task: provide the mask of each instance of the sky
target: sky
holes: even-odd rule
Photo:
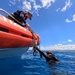
[[[12,13],[16,11],[17,10],[25,10],[30,11],[33,15],[32,20],[30,20],[28,19],[27,21],[32,29],[33,29],[35,33],[39,34],[40,38],[40,45],[42,49],[46,49],[59,50],[57,49],[64,50],[75,50],[75,0],[3,0],[5,1],[1,0],[0,1],[0,8],[4,9],[5,10],[10,13]],[[0,14],[4,15],[5,17],[5,14],[0,12]]]

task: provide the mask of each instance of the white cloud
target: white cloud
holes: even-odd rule
[[[72,42],[71,38],[70,40],[69,38],[68,42]]]
[[[41,8],[41,6],[36,4],[36,1],[35,0],[31,0],[29,1],[33,3],[33,7],[35,10],[39,10],[37,9]]]
[[[62,11],[66,11],[67,9],[67,8],[71,7],[72,4],[70,0],[68,0],[65,2],[65,6],[60,10]]]
[[[75,13],[73,16],[73,21],[75,21]]]
[[[51,6],[51,2],[53,2],[54,4],[55,0],[40,0],[40,1],[42,4],[43,9],[44,7],[48,7],[47,8]]]
[[[75,14],[73,15],[71,20],[67,19],[64,21],[68,23],[75,21]]]
[[[9,0],[10,4],[11,5],[15,5],[16,3],[16,1],[14,0]]]
[[[75,50],[75,44],[66,44],[66,42],[63,43],[65,44],[60,43],[55,45],[43,46],[40,47],[41,50]],[[67,41],[70,43],[73,41],[70,39]]]
[[[47,47],[41,46],[40,49],[43,50],[75,50],[75,44],[74,44],[62,45],[64,44],[58,45],[59,44],[51,46],[45,46]]]
[[[72,20],[67,19],[64,21],[68,23],[72,22]]]
[[[23,6],[21,7],[26,10],[31,10],[31,3],[25,0],[25,1],[22,2]]]
[[[57,46],[61,46],[63,44],[57,44]]]
[[[57,12],[61,9],[59,8],[55,10],[57,11]]]
[[[51,4],[55,2],[55,0],[40,0],[37,2],[37,0],[9,0],[9,6],[11,6],[11,5],[17,5],[17,7],[19,7],[26,10],[29,10],[33,12],[32,9],[34,9],[34,11],[37,11],[38,12],[38,9],[41,9],[41,8],[49,8],[51,6]],[[37,4],[39,2],[39,4]],[[18,4],[18,5],[17,4]]]

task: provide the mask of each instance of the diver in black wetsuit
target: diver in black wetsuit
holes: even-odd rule
[[[40,57],[44,56],[46,60],[49,64],[53,64],[57,62],[58,61],[59,61],[55,56],[54,54],[51,53],[53,52],[47,51],[46,54],[41,51],[41,50],[36,47],[33,48],[38,51],[39,51],[39,52],[42,56]]]
[[[25,27],[27,28],[30,29],[30,27],[26,21],[28,19],[32,20],[32,14],[29,12],[28,11],[18,10],[17,11],[9,15],[6,16],[6,18],[7,18],[22,26],[22,27]],[[14,19],[12,17],[14,17]],[[12,15],[10,16],[10,15]],[[11,16],[13,16],[11,17]],[[15,20],[15,19],[17,19]]]

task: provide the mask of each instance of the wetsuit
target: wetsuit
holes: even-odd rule
[[[20,25],[24,27],[26,22],[25,20],[27,19],[26,14],[24,11],[17,10],[17,11],[11,14],[13,17],[21,23]],[[18,22],[13,19],[9,16],[6,17],[8,18],[19,24]],[[24,26],[23,24],[24,22]]]
[[[44,56],[47,62],[51,64],[57,62],[55,61],[59,61],[52,53],[50,56],[46,55],[39,49],[35,47],[35,49],[37,49],[40,53],[40,54]]]

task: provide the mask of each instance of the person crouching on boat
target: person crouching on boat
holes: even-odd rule
[[[26,22],[27,19],[29,19],[32,20],[32,14],[29,12],[28,11],[17,10],[17,11],[9,15],[6,16],[7,18],[19,24],[20,25],[24,27],[27,27],[29,29],[30,28],[29,25]],[[15,19],[14,19],[11,16],[13,16]],[[10,16],[10,15],[12,15]],[[15,19],[17,19],[15,20]],[[17,20],[17,21],[16,21]],[[19,22],[18,22],[19,21]]]
[[[51,51],[47,51],[46,54],[36,47],[34,45],[34,47],[38,52],[39,50],[39,52],[41,55],[41,57],[44,56],[46,60],[49,64],[53,64],[57,62],[58,61],[60,61],[55,57],[54,53],[53,55]]]

